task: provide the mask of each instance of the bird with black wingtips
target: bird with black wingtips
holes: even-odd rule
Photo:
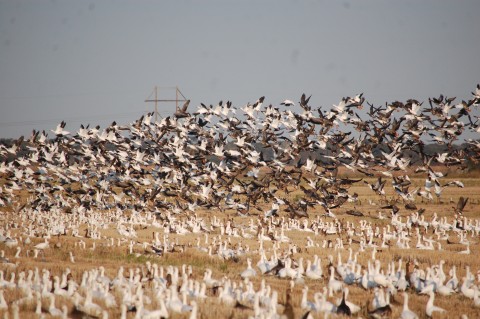
[[[345,291],[343,291],[341,303],[337,307],[336,313],[340,315],[351,316],[352,314],[350,309],[346,303],[345,298]]]
[[[292,101],[287,99],[282,102],[279,104],[286,106],[293,106],[296,104]]]
[[[384,187],[386,183],[386,180],[382,180],[382,179],[381,175],[377,180],[375,184],[371,184],[367,181],[364,181],[364,183],[368,185],[370,189],[379,195],[385,195]]]

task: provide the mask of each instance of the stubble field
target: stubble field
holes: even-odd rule
[[[69,269],[73,281],[79,285],[77,292],[81,295],[86,273],[90,273],[92,279],[94,271],[103,267],[110,284],[104,294],[95,294],[91,300],[104,309],[109,318],[121,317],[122,310],[119,305],[128,303],[124,292],[112,283],[122,266],[124,280],[134,282],[140,287],[145,309],[161,309],[158,285],[164,285],[168,291],[167,273],[175,273],[174,268],[178,268],[179,274],[178,288],[182,300],[182,291],[187,290],[184,305],[189,307],[194,299],[198,306],[198,318],[244,318],[255,315],[254,298],[232,301],[230,295],[224,295],[224,288],[246,292],[248,284],[240,275],[247,267],[247,258],[251,259],[256,275],[248,279],[257,293],[261,289],[263,280],[271,299],[274,290],[278,297],[277,314],[289,318],[301,318],[309,309],[302,306],[302,290],[308,286],[307,300],[314,303],[314,295],[330,285],[329,265],[332,260],[335,271],[334,277],[341,280],[338,271],[339,264],[356,263],[363,270],[374,264],[373,257],[380,261],[381,271],[385,275],[390,266],[406,268],[407,261],[422,273],[423,279],[429,281],[429,269],[438,269],[440,261],[444,261],[445,282],[450,279],[449,271],[455,266],[459,282],[457,291],[448,296],[436,294],[435,305],[445,309],[446,313],[434,313],[434,318],[458,318],[462,315],[472,318],[480,317],[480,308],[474,306],[475,301],[464,296],[460,289],[467,272],[471,272],[477,286],[480,280],[479,236],[480,204],[480,178],[473,174],[451,172],[443,181],[463,180],[465,188],[449,187],[444,189],[440,198],[429,202],[416,198],[417,210],[407,210],[391,188],[386,186],[386,196],[382,197],[374,194],[363,181],[374,182],[373,177],[352,185],[348,192],[358,194],[357,202],[347,204],[335,211],[336,218],[325,217],[321,206],[308,209],[309,218],[300,220],[306,223],[308,229],[299,229],[296,219],[285,224],[284,239],[280,238],[280,221],[288,221],[289,215],[280,208],[279,217],[263,218],[263,212],[251,209],[249,216],[238,216],[235,211],[197,210],[196,214],[188,213],[131,224],[137,236],[129,238],[119,233],[113,221],[97,227],[98,235],[87,234],[87,223],[78,223],[78,236],[72,236],[71,230],[67,228],[66,235],[50,236],[48,247],[34,258],[35,245],[44,242],[44,238],[28,237],[24,227],[51,227],[51,225],[37,225],[34,216],[25,216],[25,211],[2,210],[0,223],[4,235],[17,239],[18,244],[8,247],[6,242],[0,244],[7,260],[0,264],[2,290],[8,307],[2,313],[15,316],[13,302],[24,297],[25,291],[18,281],[20,275],[25,279],[31,271],[38,270],[40,276],[47,272],[51,281],[56,275],[60,279]],[[297,265],[302,258],[304,267],[316,254],[320,259],[324,278],[313,280],[304,275],[299,278],[281,278],[273,273],[261,274],[257,266],[261,253],[258,227],[263,226],[274,240],[262,239],[263,250],[268,260],[275,253],[279,256],[289,256]],[[18,306],[21,319],[35,313],[39,317],[49,318],[50,294],[55,296],[55,307],[59,309],[66,304],[68,317],[85,317],[76,308],[73,297],[56,292],[52,285],[40,292],[41,311],[38,315],[37,296]],[[383,240],[393,230],[391,209],[380,208],[392,203],[401,208],[394,220],[405,224],[408,218],[421,208],[426,209],[409,229],[409,248],[399,248],[395,239]],[[375,289],[364,289],[359,281],[345,286],[349,288],[348,300],[362,308],[353,316],[368,318]],[[409,308],[421,318],[426,318],[425,308],[429,297],[410,287],[405,290],[409,296]],[[454,208],[460,196],[469,198],[463,216],[474,226],[472,231],[456,230]],[[390,301],[392,319],[400,317],[403,309],[403,294],[397,290]],[[176,233],[169,224],[180,224],[195,219],[203,224],[202,229],[198,230],[185,226],[185,233]],[[337,223],[337,232],[331,234],[324,229],[315,232],[308,228],[315,220],[316,224]],[[435,213],[439,222],[443,217],[455,230],[435,231],[432,222]],[[150,248],[157,239],[173,248],[158,255]],[[193,287],[207,281],[206,297],[199,297]],[[193,314],[189,311],[182,313],[168,310],[169,318],[187,318]],[[361,229],[361,222],[377,231],[369,238]],[[342,296],[340,291],[331,296],[326,293],[326,300],[336,304]],[[319,318],[338,315],[312,310],[309,315]],[[162,270],[156,279],[148,269],[154,263]],[[432,239],[433,249],[417,246],[419,233],[423,244]],[[127,318],[142,317],[133,307],[128,307]],[[425,179],[412,177],[412,188],[423,185]],[[205,278],[206,269],[211,269],[214,283],[210,284]],[[359,217],[345,214],[353,208],[365,215]],[[106,295],[113,296],[116,306],[108,307]],[[182,267],[190,267],[192,273],[182,278]],[[219,257],[227,248],[235,257]],[[470,254],[460,253],[467,248],[461,241],[469,242]],[[22,204],[24,192],[18,191],[18,206]],[[292,192],[283,196],[294,200],[297,194]],[[190,290],[181,285],[190,279]],[[20,254],[15,257],[18,247],[22,248]],[[287,301],[287,291],[293,291]],[[267,211],[270,207],[260,207]]]

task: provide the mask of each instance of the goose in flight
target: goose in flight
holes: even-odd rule
[[[468,197],[464,198],[463,196],[460,196],[458,201],[456,207],[453,207],[456,214],[463,214],[463,211],[467,203],[469,198]]]
[[[188,117],[191,115],[186,111],[190,103],[190,100],[187,100],[183,105],[182,107],[177,110],[174,114],[175,117],[178,118],[183,118]]]
[[[66,123],[67,122],[63,121],[59,124],[58,124],[55,130],[50,130],[58,137],[62,137],[67,135],[71,133],[70,132],[65,130],[64,129],[66,125]]]
[[[286,106],[293,106],[296,104],[292,101],[287,99],[285,100],[281,103],[279,104]]]

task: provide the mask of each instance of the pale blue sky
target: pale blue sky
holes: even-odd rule
[[[104,127],[114,120],[120,123],[131,123],[154,105],[143,103],[155,86],[179,86],[194,108],[201,103],[213,104],[221,100],[230,100],[239,107],[265,94],[267,103],[277,104],[286,99],[298,101],[302,93],[312,94],[311,105],[329,107],[344,97],[363,92],[367,100],[376,104],[410,98],[422,100],[441,94],[467,99],[480,81],[480,1],[286,1],[282,0],[260,1],[207,0],[203,1],[87,1],[0,0],[0,137],[29,136],[33,128],[51,130],[63,119],[67,121],[67,130],[76,131],[81,123],[99,124]],[[164,115],[173,112],[174,105],[161,105],[160,110]],[[173,98],[175,91],[163,91],[161,98]]]

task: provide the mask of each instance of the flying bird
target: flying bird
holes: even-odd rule
[[[287,99],[285,100],[281,103],[281,105],[288,106],[293,106],[296,104],[292,101]]]

